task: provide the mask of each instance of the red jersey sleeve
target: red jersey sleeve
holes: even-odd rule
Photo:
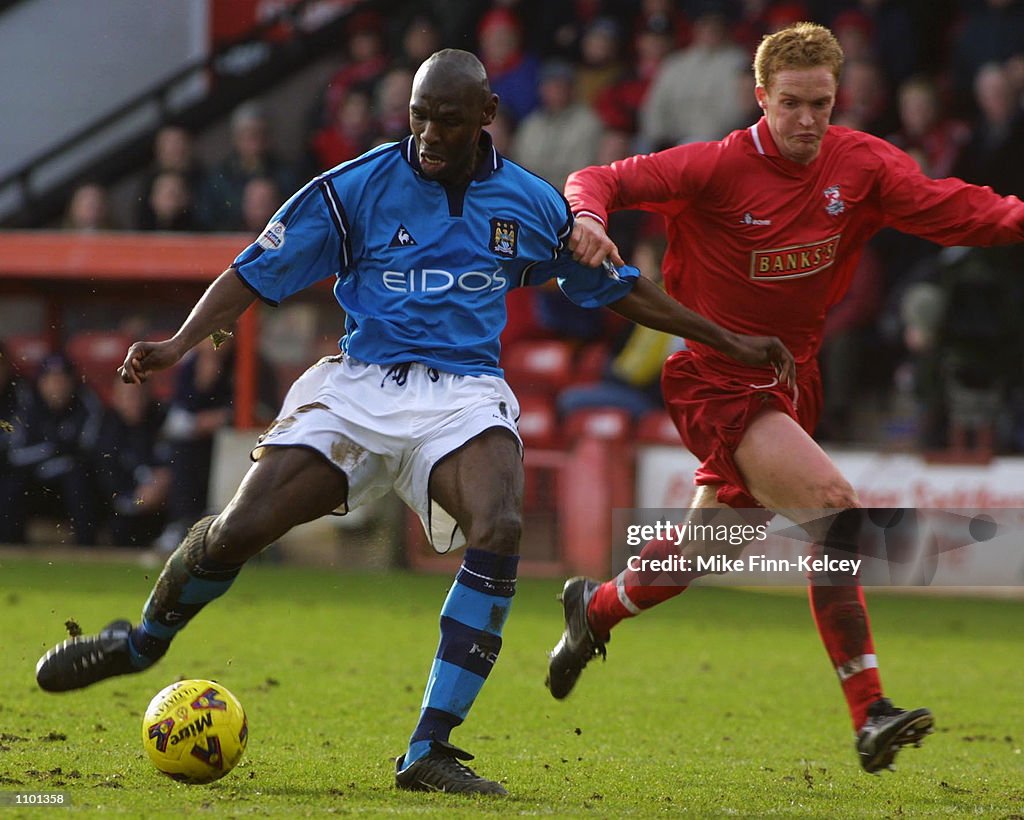
[[[607,224],[608,213],[622,209],[637,209],[655,212],[670,217],[680,214],[697,196],[710,177],[718,158],[721,142],[682,145],[652,154],[633,156],[605,166],[591,166],[570,174],[564,191],[574,214],[587,214],[595,216]]]
[[[1024,240],[1024,203],[1016,196],[1001,197],[990,188],[972,185],[955,178],[932,179],[923,174],[910,156],[883,140],[871,140],[868,146],[881,165],[878,192],[881,209],[886,225],[943,245],[985,246],[1014,243]]]

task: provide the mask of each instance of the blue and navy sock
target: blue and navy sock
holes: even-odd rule
[[[467,547],[464,560],[442,608],[440,623],[441,637],[425,690],[419,721],[411,737],[404,763],[406,767],[428,753],[432,740],[448,741],[451,730],[463,722],[497,658],[501,645],[501,632],[514,596],[518,556],[507,556]]]
[[[144,608],[141,623],[132,630],[128,641],[133,665],[141,669],[149,667],[165,654],[174,636],[208,603],[227,591],[241,570],[241,565],[230,565],[210,559],[205,552],[206,533],[213,520],[212,516],[195,523],[181,544],[168,559]]]

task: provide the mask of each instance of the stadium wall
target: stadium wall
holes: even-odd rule
[[[4,116],[0,122],[0,177],[104,114],[114,110],[149,87],[205,55],[210,47],[208,0],[90,0],[76,3],[65,0],[34,0],[12,8],[0,18],[0,73],[4,78],[4,111],[18,116]],[[98,147],[83,145],[83,153]]]

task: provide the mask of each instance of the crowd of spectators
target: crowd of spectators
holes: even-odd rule
[[[127,385],[111,370],[104,385],[90,385],[68,351],[57,351],[45,356],[32,372],[24,372],[8,348],[0,341],[0,527],[0,543],[25,543],[30,521],[52,520],[71,527],[58,538],[81,546],[109,545],[154,548],[168,552],[178,544],[186,526],[207,510],[215,432],[231,423],[234,386],[233,354],[230,343],[216,351],[211,343],[196,347],[174,371],[171,393],[159,400],[148,385]],[[273,373],[264,368],[260,375],[260,419],[271,419],[278,398]]]
[[[208,168],[196,159],[193,134],[171,123],[156,135],[151,166],[141,178],[131,229],[258,232],[281,202],[308,178],[372,147],[408,134],[407,105],[414,69],[426,56],[444,45],[473,50],[483,60],[502,105],[490,131],[499,150],[560,186],[575,167],[691,141],[718,138],[759,118],[752,91],[750,56],[763,33],[808,18],[832,26],[848,55],[833,122],[867,131],[904,148],[934,177],[955,175],[1005,194],[1024,193],[1024,0],[568,0],[554,4],[545,0],[424,0],[387,4],[387,16],[369,9],[352,14],[331,80],[312,98],[286,114],[305,118],[305,138],[298,160],[285,161],[274,140],[275,111],[253,100],[230,115],[230,148]],[[1024,338],[1015,320],[1024,304],[1019,251],[943,250],[931,244],[884,230],[869,247],[854,286],[829,319],[822,361],[830,401],[818,435],[829,441],[864,440],[872,416],[910,412],[915,445],[926,448],[979,446],[1002,452],[1024,451]],[[604,319],[574,312],[539,290],[527,308],[516,311],[507,338],[563,338],[580,348],[608,327]],[[557,404],[564,411],[631,391],[627,407],[648,407],[657,400],[656,375],[638,386],[623,376],[631,345],[627,336],[611,341],[594,390],[567,394]],[[199,512],[173,500],[178,484],[161,479],[176,414],[170,411],[157,448],[134,448],[151,481],[147,491],[191,519]],[[105,189],[91,182],[74,193],[63,224],[70,230],[103,230],[113,226]],[[650,255],[664,229],[649,218],[625,212],[614,216],[611,231],[626,254]],[[75,496],[75,473],[38,473],[45,458],[22,475],[48,491]],[[158,426],[151,408],[107,408],[106,439],[115,424]],[[91,428],[90,413],[101,411],[73,390],[77,435]],[[102,492],[116,500],[141,492],[124,478]],[[670,351],[679,340],[648,339],[644,350]],[[3,435],[8,464],[22,451]],[[83,543],[96,537],[84,524],[74,525]],[[131,510],[148,514],[156,503],[147,500]]]

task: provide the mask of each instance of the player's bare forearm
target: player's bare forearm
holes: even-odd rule
[[[233,268],[229,268],[212,283],[197,303],[176,333],[169,339],[159,342],[139,341],[131,345],[120,371],[122,380],[129,383],[138,383],[146,380],[152,372],[165,369],[177,363],[185,353],[205,338],[224,328],[231,327],[248,306],[254,301],[255,296],[240,279]]]
[[[254,294],[242,281],[233,268],[229,268],[212,283],[197,303],[172,339],[181,349],[182,355],[201,341],[219,330],[231,327],[255,298]]]
[[[720,350],[731,342],[730,337],[735,335],[713,322],[680,304],[649,279],[641,275],[628,295],[609,305],[614,311],[638,324],[674,335],[703,343]]]
[[[795,364],[791,353],[777,337],[749,336],[730,331],[680,304],[647,278],[640,277],[630,293],[609,306],[619,314],[639,324],[709,346],[745,364],[760,366],[773,366],[782,382],[792,385],[795,379]]]

